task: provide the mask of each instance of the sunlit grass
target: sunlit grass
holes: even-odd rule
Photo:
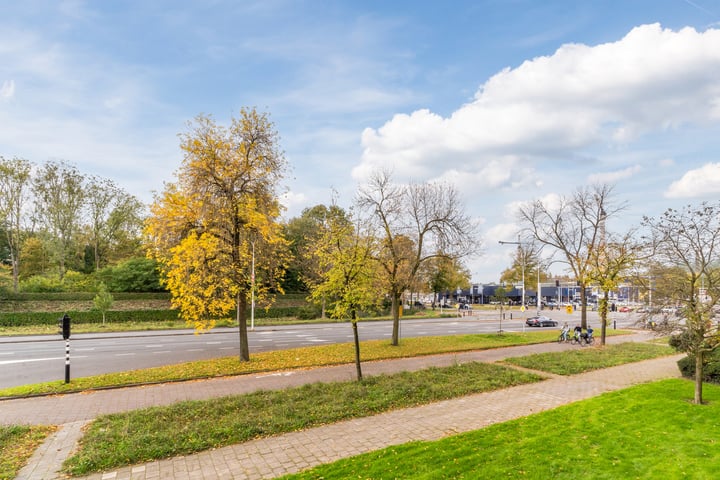
[[[692,404],[694,383],[686,380],[672,379],[621,390],[538,414],[433,442],[414,442],[358,456],[315,468],[301,474],[285,476],[283,480],[358,478],[366,479],[528,479],[532,480],[619,479],[690,479],[703,480],[717,478],[720,467],[717,432],[720,427],[720,385],[706,385],[703,392],[708,404],[702,406]]]

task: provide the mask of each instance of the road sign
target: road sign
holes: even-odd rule
[[[572,305],[568,305],[567,307],[566,305],[566,311],[568,314],[572,314],[573,313],[573,309]]]

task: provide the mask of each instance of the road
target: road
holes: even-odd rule
[[[180,363],[188,361],[239,355],[237,329],[219,328],[202,334],[195,334],[192,330],[101,334],[75,334],[70,339],[71,374],[72,378]],[[0,337],[0,388],[64,379],[65,365],[65,342],[58,336]],[[257,327],[248,333],[251,354],[264,351],[286,349],[304,346],[352,342],[352,333],[349,323],[328,323],[273,327]],[[492,333],[502,329],[508,331],[523,331],[525,314],[515,311],[513,320],[508,314],[501,323],[499,314],[485,311],[480,316],[434,319],[409,319],[401,321],[401,338],[474,333]],[[358,322],[360,340],[391,338],[392,325],[389,321]],[[579,323],[579,312],[569,315],[564,312],[543,312],[560,322]],[[630,325],[634,320],[629,314],[614,314],[618,329]],[[588,311],[589,322],[597,327],[597,313]]]

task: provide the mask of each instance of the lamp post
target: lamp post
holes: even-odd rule
[[[521,311],[525,312],[525,253],[522,248],[522,244],[520,241],[520,235],[518,235],[518,242],[505,242],[501,240],[497,240],[500,245],[517,245],[520,252],[521,253],[520,260],[522,267],[522,280],[523,284],[522,301],[522,305],[520,308]],[[538,309],[540,309],[540,302],[538,299]]]
[[[254,331],[255,309],[255,242],[254,239],[251,243],[252,247],[252,254],[251,277],[251,331]]]

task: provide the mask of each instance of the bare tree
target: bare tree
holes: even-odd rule
[[[520,208],[519,217],[529,235],[535,240],[560,252],[581,289],[581,327],[587,328],[587,313],[586,288],[590,280],[595,253],[603,241],[606,220],[625,208],[624,204],[615,206],[612,201],[612,187],[607,185],[595,185],[587,188],[579,188],[570,198],[561,196],[556,206],[538,199],[525,207]]]
[[[667,323],[659,326],[662,332],[675,333],[672,343],[680,350],[687,352],[695,361],[695,382],[694,403],[701,404],[704,365],[705,357],[719,346],[720,340],[718,326],[713,324],[714,312],[720,301],[720,204],[703,203],[696,207],[688,205],[681,210],[668,209],[659,219],[645,217],[642,224],[651,230],[648,240],[653,260],[667,266],[666,273],[673,276],[672,289],[664,292],[664,298],[674,300],[682,305],[680,316],[668,316]]]
[[[404,185],[393,184],[389,171],[382,170],[374,173],[365,187],[359,191],[358,205],[370,213],[382,238],[379,250],[375,257],[380,263],[386,275],[387,291],[391,299],[393,322],[392,345],[399,345],[399,311],[403,292],[410,287],[421,265],[428,260],[442,255],[451,258],[459,258],[479,252],[479,246],[476,236],[476,226],[466,214],[458,192],[450,185],[439,183],[427,183]]]

